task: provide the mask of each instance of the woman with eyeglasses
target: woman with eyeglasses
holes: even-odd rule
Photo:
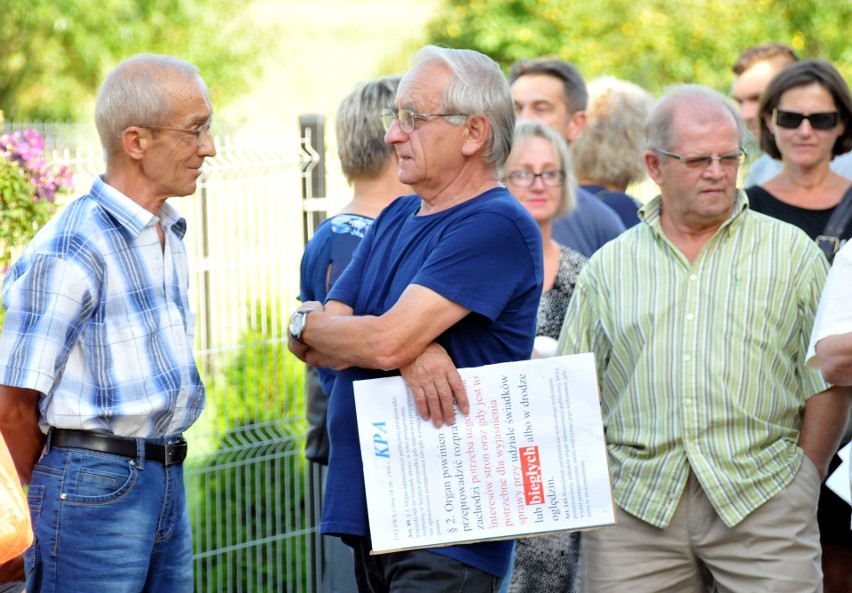
[[[565,314],[580,270],[587,260],[584,256],[552,239],[552,224],[555,219],[570,212],[574,207],[572,164],[569,148],[563,138],[550,128],[534,120],[519,120],[515,128],[512,149],[504,168],[504,184],[535,219],[542,233],[544,265],[544,291],[538,307],[534,358],[554,355]],[[539,536],[517,540],[514,567],[500,592],[547,591],[573,592],[577,590],[580,546],[580,533]]]
[[[845,81],[833,65],[823,60],[807,60],[788,66],[773,79],[760,98],[760,147],[772,157],[782,161],[782,171],[762,185],[746,188],[751,208],[798,226],[822,246],[831,260],[841,242],[852,236],[852,223],[845,224],[845,230],[838,236],[830,238],[834,233],[826,229],[829,220],[849,188],[852,181],[832,171],[829,165],[834,156],[848,152],[852,147],[852,128],[850,118],[852,111],[852,97]]]
[[[751,208],[799,227],[818,243],[831,261],[842,243],[852,237],[852,181],[834,172],[829,165],[834,156],[848,152],[852,147],[852,97],[848,86],[832,64],[820,60],[809,60],[796,63],[784,69],[772,80],[760,99],[760,141],[762,149],[771,156],[783,162],[780,174],[761,185],[747,188]],[[826,593],[847,592],[852,581],[852,536],[849,505],[823,484],[819,499],[818,516],[823,554],[824,589]],[[834,471],[841,460],[836,454],[828,471]],[[843,443],[849,441],[849,430]]]

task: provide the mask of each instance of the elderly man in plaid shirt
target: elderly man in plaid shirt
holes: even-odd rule
[[[212,110],[207,87],[193,64],[168,56],[142,54],[125,60],[105,78],[96,103],[96,120],[107,161],[105,175],[95,179],[89,194],[77,199],[38,233],[5,278],[2,295],[7,311],[0,344],[0,428],[28,490],[36,542],[25,555],[28,591],[81,593],[85,591],[180,593],[193,590],[191,531],[184,492],[182,463],[187,447],[181,435],[197,418],[204,404],[204,391],[193,356],[195,316],[189,311],[187,254],[182,241],[187,224],[166,199],[194,193],[204,158],[217,154],[209,132]]]

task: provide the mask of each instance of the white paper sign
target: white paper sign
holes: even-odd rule
[[[852,443],[849,443],[837,453],[841,457],[842,462],[828,478],[825,485],[828,487],[849,504],[852,504],[852,467],[850,467],[850,451],[852,451]]]
[[[595,528],[615,524],[611,480],[603,431],[594,358],[591,353],[460,369],[472,409],[466,418],[457,413],[456,424],[438,429],[418,417],[409,390],[400,376],[354,382],[354,389],[373,549],[377,553],[422,547],[433,547],[492,539],[505,539],[550,532]]]

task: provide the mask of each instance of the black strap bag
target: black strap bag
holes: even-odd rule
[[[852,218],[852,186],[850,186],[837,206],[831,216],[822,234],[815,239],[818,246],[825,254],[830,264],[841,247],[841,239],[846,228]]]

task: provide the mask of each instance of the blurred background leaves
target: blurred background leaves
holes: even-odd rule
[[[213,104],[222,104],[245,92],[249,83],[261,73],[258,58],[275,35],[273,28],[260,29],[247,10],[252,0],[113,0],[109,3],[93,0],[0,0],[0,103],[8,120],[54,120],[89,119],[95,94],[104,75],[123,58],[142,51],[172,54],[196,63],[210,86]]]

